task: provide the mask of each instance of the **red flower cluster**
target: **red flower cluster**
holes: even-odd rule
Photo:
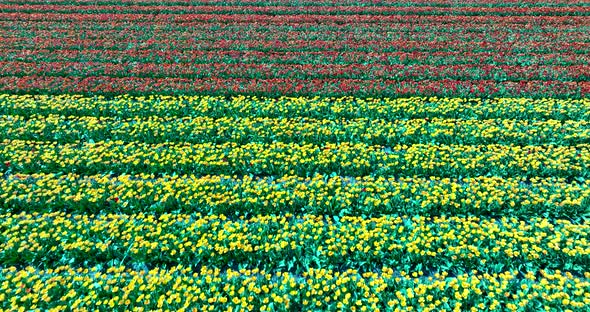
[[[364,1],[276,1],[271,5],[253,0],[161,3],[153,0],[129,1],[75,1],[53,0],[49,3],[14,0],[0,6],[0,91],[30,93],[151,93],[291,95],[405,96],[410,95],[470,96],[587,97],[590,93],[590,47],[585,30],[590,8],[571,0],[552,3],[523,2],[516,5],[497,0],[463,1],[438,0],[434,1],[413,0],[399,3]]]

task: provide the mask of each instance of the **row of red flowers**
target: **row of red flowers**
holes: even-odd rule
[[[543,53],[555,51],[555,42],[529,42],[525,41],[509,42],[468,42],[460,40],[438,40],[432,41],[410,40],[396,40],[392,41],[374,40],[359,41],[329,40],[284,40],[230,40],[223,38],[216,40],[205,40],[191,39],[185,40],[173,38],[157,40],[152,39],[144,42],[127,40],[123,41],[113,38],[93,39],[61,38],[57,39],[12,37],[3,39],[0,43],[0,49],[9,48],[29,49],[36,48],[57,50],[62,49],[96,49],[119,50],[139,49],[148,50],[168,49],[187,50],[225,50],[230,49],[239,50],[278,51],[363,51],[376,53],[406,51],[419,51],[428,52],[441,51],[502,52]],[[580,42],[569,43],[565,42],[558,47],[562,51],[574,52],[583,54],[590,50],[590,43]]]
[[[167,23],[161,20],[149,20],[129,22],[121,19],[102,22],[90,19],[62,20],[38,20],[33,17],[29,20],[0,19],[0,29],[5,28],[11,30],[20,30],[24,28],[35,29],[72,30],[86,29],[90,30],[103,29],[116,29],[121,30],[140,29],[148,27],[164,28],[171,31],[217,31],[225,28],[240,27],[244,31],[257,31],[264,28],[271,27],[275,29],[282,27],[281,31],[309,31],[320,30],[341,31],[350,34],[361,32],[366,33],[374,33],[377,29],[381,32],[406,32],[410,31],[423,32],[444,32],[451,33],[478,32],[511,33],[515,35],[524,31],[528,34],[542,33],[550,36],[560,33],[580,32],[585,33],[584,29],[580,29],[578,25],[570,23],[540,25],[535,22],[539,18],[534,18],[528,24],[508,19],[490,21],[465,19],[460,23],[449,24],[443,19],[430,20],[426,19],[420,20],[410,19],[381,23],[354,21],[346,23],[327,21],[318,22],[294,21],[285,21],[260,20],[253,24],[249,24],[238,20],[232,21],[211,21],[207,23],[197,20],[177,21],[173,23]],[[372,27],[379,27],[373,30]]]
[[[0,76],[24,76],[28,75],[63,76],[151,77],[156,78],[176,77],[193,78],[251,78],[256,79],[289,78],[308,79],[319,78],[360,79],[367,80],[382,79],[403,81],[408,80],[442,80],[446,79],[461,80],[524,81],[534,80],[587,81],[590,77],[590,65],[556,66],[520,66],[498,65],[418,65],[408,66],[404,65],[354,64],[341,65],[337,64],[307,64],[303,65],[291,64],[230,64],[226,63],[184,64],[81,62],[10,62],[0,61]]]
[[[439,52],[422,52],[418,51],[408,52],[389,52],[377,53],[358,51],[325,51],[311,52],[289,51],[282,52],[276,51],[248,51],[234,50],[216,51],[166,50],[104,50],[88,49],[84,50],[72,49],[51,50],[45,49],[2,49],[0,53],[0,61],[45,62],[76,62],[82,60],[90,62],[110,62],[115,63],[136,62],[141,64],[146,63],[173,63],[177,64],[188,63],[195,64],[217,63],[240,64],[244,63],[269,64],[349,64],[416,65],[458,65],[475,64],[516,65],[559,66],[582,65],[590,64],[590,54],[565,53],[509,53],[487,52],[461,52],[457,51]]]
[[[291,41],[308,40],[332,42],[352,42],[367,43],[380,42],[384,44],[422,41],[429,42],[461,42],[477,47],[493,47],[493,44],[519,44],[518,46],[529,45],[533,48],[553,44],[588,43],[588,32],[572,27],[545,27],[543,31],[507,29],[485,28],[471,29],[452,27],[442,24],[402,29],[395,29],[390,26],[351,26],[347,28],[327,26],[295,25],[223,25],[218,23],[170,27],[159,24],[143,24],[133,27],[126,25],[105,26],[95,22],[85,24],[73,22],[62,25],[58,23],[45,24],[25,23],[17,26],[13,24],[0,28],[0,36],[5,40],[19,41],[18,39],[38,38],[49,39],[66,39],[70,42],[77,40],[94,40],[100,42],[107,38],[111,40],[140,41],[148,41],[152,44],[165,43],[173,37],[175,42],[216,41],[223,40],[258,41]]]
[[[392,97],[418,95],[432,95],[474,97],[501,97],[506,96],[537,97],[577,98],[590,96],[590,81],[577,82],[545,81],[498,82],[489,80],[480,80],[460,81],[456,80],[424,81],[401,81],[377,79],[371,80],[349,79],[254,79],[232,78],[227,79],[209,78],[205,79],[124,77],[118,78],[105,76],[69,77],[26,76],[24,77],[0,77],[0,91],[22,93],[77,93],[92,94],[96,93],[107,94],[134,94],[157,93],[232,95],[243,94],[277,96],[286,94],[299,95],[310,95],[341,96],[353,94],[358,96],[385,97]]]
[[[149,14],[121,13],[52,13],[48,12],[36,13],[6,12],[0,12],[0,20],[13,21],[100,21],[104,22],[121,21],[126,21],[131,23],[148,21],[169,23],[198,22],[204,23],[219,22],[225,23],[230,22],[255,23],[263,22],[284,23],[337,23],[341,24],[362,23],[382,24],[406,22],[411,19],[417,23],[432,22],[445,22],[450,25],[468,22],[494,25],[500,23],[518,23],[528,25],[589,25],[588,16],[548,16],[544,15],[538,16],[510,15],[506,16],[492,15],[479,15],[475,16],[457,15],[446,16],[442,15],[397,14],[387,15],[362,15],[358,14],[344,15],[309,14],[269,15],[253,14],[199,14],[195,13],[183,14],[161,14],[153,13]]]
[[[548,6],[536,7],[521,7],[517,6],[489,7],[483,6],[475,7],[399,6],[345,6],[341,5],[323,6],[314,5],[296,6],[285,6],[277,5],[269,6],[247,5],[236,6],[194,5],[131,5],[105,4],[96,5],[84,4],[71,5],[53,4],[0,4],[0,11],[7,12],[17,12],[36,13],[40,12],[67,13],[75,12],[80,13],[194,13],[243,14],[318,14],[341,15],[364,14],[370,15],[397,14],[442,15],[457,15],[461,16],[470,15],[491,15],[508,16],[512,15],[555,16],[573,15],[586,16],[590,14],[590,7],[582,6],[552,7]]]
[[[508,1],[504,0],[465,0],[458,2],[455,0],[414,0],[399,2],[394,2],[378,0],[338,0],[339,5],[374,6],[412,6],[461,7],[509,6],[530,7],[540,7],[549,6],[553,7],[566,6],[583,6],[583,3],[578,0],[553,0],[549,2],[534,0]],[[260,0],[167,0],[166,3],[172,5],[196,5],[200,4],[215,5],[246,5],[269,6],[279,5],[286,6],[293,6],[312,5],[321,6],[334,5],[334,0],[274,0],[271,2]],[[47,4],[47,3],[58,4],[109,3],[137,5],[138,4],[161,4],[161,1],[155,0],[49,0],[5,0],[6,3]]]

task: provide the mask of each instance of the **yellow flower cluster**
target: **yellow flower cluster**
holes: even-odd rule
[[[88,97],[77,95],[20,95],[0,94],[0,113],[29,116],[36,113],[45,115],[50,114],[100,116],[114,116],[126,118],[153,116],[198,116],[221,117],[229,116],[252,117],[291,117],[296,116],[318,118],[362,118],[391,120],[409,118],[463,118],[490,119],[494,118],[525,119],[590,120],[590,99],[565,100],[548,98],[544,99],[515,98],[473,99],[429,97],[391,98],[369,98],[365,99],[352,97],[330,98],[283,97],[273,98],[250,96],[239,96],[228,98],[216,96],[165,96],[153,95],[136,97],[125,95],[112,98],[106,98],[102,96]]]
[[[475,271],[455,276],[446,272],[426,276],[421,272],[406,272],[384,267],[374,272],[361,272],[354,270],[337,271],[322,269],[311,269],[299,275],[284,273],[272,273],[257,269],[221,270],[205,266],[195,273],[190,267],[176,266],[169,269],[134,270],[123,266],[80,268],[61,266],[53,269],[39,270],[29,266],[19,270],[13,267],[4,269],[0,272],[0,308],[15,311],[62,311],[66,309],[89,311],[97,309],[113,311],[234,311],[238,310],[257,311],[291,311],[296,310],[357,311],[480,311],[485,309],[493,311],[521,311],[525,310],[548,311],[584,311],[590,307],[590,273],[580,276],[548,270],[518,272],[512,271],[490,274]]]
[[[208,142],[232,142],[245,143],[254,141],[269,143],[275,141],[304,143],[345,142],[350,141],[381,145],[411,144],[427,142],[474,144],[484,144],[497,143],[526,145],[548,143],[557,143],[565,145],[577,144],[590,142],[590,122],[570,120],[565,121],[553,120],[536,121],[503,119],[489,119],[485,120],[428,118],[388,121],[381,119],[372,120],[367,118],[334,120],[335,119],[248,117],[182,117],[178,118],[153,116],[142,118],[124,118],[61,115],[33,116],[5,115],[0,117],[0,138],[7,138],[27,140],[58,140],[63,143],[80,141],[90,137],[96,140],[115,139],[127,142],[140,141],[148,143],[177,142],[203,143]]]
[[[298,175],[305,176],[316,172],[329,174],[333,172],[347,176],[371,175],[468,176],[490,175],[503,176],[535,176],[590,177],[590,144],[571,146],[455,145],[416,144],[387,147],[357,143],[327,143],[322,145],[275,142],[271,143],[250,143],[242,145],[235,143],[216,144],[212,143],[193,144],[185,143],[171,143],[149,144],[138,142],[103,141],[94,143],[62,144],[51,142],[12,140],[5,140],[0,143],[0,161],[11,166],[2,167],[3,172],[12,167],[24,173],[66,171],[82,171],[88,174],[112,171],[123,173],[173,173],[215,174]]]
[[[590,309],[590,186],[590,99],[571,100],[506,98],[478,99],[423,97],[389,99],[277,97],[150,96],[0,95],[0,310],[241,311],[481,311],[585,311]]]
[[[196,176],[192,175],[174,176],[167,175],[157,178],[152,174],[111,176],[107,174],[88,176],[73,174],[11,174],[0,180],[0,201],[4,203],[0,211],[68,211],[74,213],[106,213],[119,211],[124,213],[178,211],[188,213],[194,212],[233,215],[244,215],[277,213],[379,216],[385,214],[402,214],[432,216],[445,214],[464,215],[471,213],[481,216],[510,215],[535,217],[541,215],[561,218],[580,219],[587,213],[585,207],[590,206],[590,181],[568,183],[565,179],[553,178],[538,179],[486,177],[467,178],[463,179],[409,177],[405,178],[365,177],[348,177],[316,175],[306,178],[295,176],[268,178],[237,177],[220,175]]]
[[[384,265],[393,267],[404,263],[410,270],[420,266],[452,269],[483,268],[496,273],[505,269],[517,269],[522,266],[529,269],[569,267],[571,272],[585,273],[590,256],[590,225],[536,218],[526,222],[514,218],[484,219],[473,217],[396,217],[386,216],[378,218],[347,217],[335,218],[308,215],[258,216],[248,218],[240,217],[233,221],[222,215],[206,215],[165,214],[158,216],[144,214],[75,215],[62,213],[30,214],[21,213],[17,215],[0,215],[0,228],[5,229],[0,235],[0,263],[7,265],[23,265],[36,262],[43,267],[73,263],[99,264],[103,262],[126,263],[133,265],[204,265],[220,267],[254,267],[258,265],[267,270],[285,270],[298,271],[309,268],[363,268],[368,271]]]

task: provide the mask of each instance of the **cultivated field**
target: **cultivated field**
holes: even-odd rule
[[[590,305],[590,2],[567,0],[542,1],[454,0],[361,1],[341,0],[202,0],[5,0],[0,3],[0,308],[7,311],[128,311],[572,311],[589,311]]]

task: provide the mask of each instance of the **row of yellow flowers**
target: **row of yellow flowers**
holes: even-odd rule
[[[153,174],[129,175],[114,175],[106,174],[84,176],[71,174],[12,174],[0,179],[0,212],[36,212],[67,211],[73,213],[156,213],[176,211],[186,213],[198,212],[203,214],[250,215],[276,213],[378,216],[388,214],[401,214],[430,216],[443,215],[516,216],[522,218],[540,216],[579,220],[590,215],[590,181],[568,182],[562,178],[540,178],[536,179],[487,177],[456,179],[433,177],[424,178],[416,177],[401,178],[328,176],[317,174],[311,177],[285,176],[269,178],[238,177],[222,175],[195,176],[191,175],[157,177]]]
[[[219,118],[207,117],[159,117],[158,116],[125,118],[61,115],[38,116],[0,115],[0,139],[45,140],[56,140],[62,143],[71,143],[90,138],[96,141],[105,140],[141,141],[146,143],[179,142],[201,143],[212,142],[218,143],[227,142],[247,143],[252,141],[269,143],[275,141],[300,143],[349,142],[356,142],[374,145],[414,144],[428,142],[472,144],[486,144],[495,143],[525,145],[542,144],[557,144],[570,145],[590,142],[590,122],[584,120],[578,121],[540,120],[488,119],[484,120],[427,118],[388,121],[381,119],[318,119],[301,117],[297,118],[283,117],[279,118],[261,117],[223,117]]]
[[[270,98],[250,96],[223,97],[215,96],[162,96],[154,95],[137,97],[125,95],[112,98],[106,98],[102,96],[87,97],[79,95],[20,95],[0,94],[0,114],[17,114],[27,116],[34,114],[49,114],[123,117],[124,118],[160,116],[257,117],[301,117],[341,119],[360,118],[393,120],[411,118],[464,118],[489,119],[494,118],[527,119],[590,120],[590,99],[565,100],[561,99],[496,98],[492,99],[472,99],[429,97],[416,97],[392,99],[384,98],[377,99],[348,97],[336,98],[314,97],[288,97]]]
[[[62,266],[54,269],[39,270],[29,266],[20,270],[13,267],[4,269],[0,272],[0,307],[8,311],[63,311],[69,309],[79,311],[149,311],[308,311],[312,310],[335,311],[511,311],[587,311],[590,307],[590,273],[577,277],[567,272],[545,270],[521,272],[509,271],[491,274],[474,271],[454,276],[445,272],[424,276],[419,272],[401,272],[388,267],[381,268],[375,272],[359,272],[355,270],[336,271],[323,269],[311,269],[299,274],[280,272],[270,273],[259,269],[222,270],[204,267],[195,273],[190,267],[177,266],[169,269],[135,270],[123,266],[80,268]]]
[[[486,175],[505,176],[527,176],[590,177],[590,145],[562,146],[547,145],[535,146],[495,145],[448,145],[426,144],[398,145],[387,147],[357,143],[328,143],[320,145],[276,142],[270,143],[250,143],[241,145],[234,142],[221,144],[207,143],[198,144],[184,143],[171,143],[149,144],[139,142],[103,141],[92,143],[59,144],[55,142],[5,140],[0,143],[0,155],[1,171],[29,173],[65,171],[92,174],[103,172],[132,173],[225,174],[285,175],[289,174],[305,176],[315,173],[334,174],[349,176],[367,175],[474,176]]]
[[[230,219],[223,215],[210,215],[164,214],[159,216],[142,214],[74,215],[62,213],[0,215],[0,261],[4,266],[33,264],[43,269],[68,264],[98,265],[102,263],[120,263],[137,267],[172,265],[199,266],[203,265],[223,268],[256,267],[270,271],[285,270],[300,272],[310,268],[340,269],[349,268],[372,271],[384,265],[406,270],[423,270],[430,272],[445,270],[456,272],[473,269],[497,273],[509,269],[563,269],[581,274],[587,271],[590,258],[590,225],[538,218],[525,222],[516,218],[482,219],[475,217],[399,217],[385,216],[377,218],[348,217],[298,216],[287,214],[280,216],[266,215]]]

